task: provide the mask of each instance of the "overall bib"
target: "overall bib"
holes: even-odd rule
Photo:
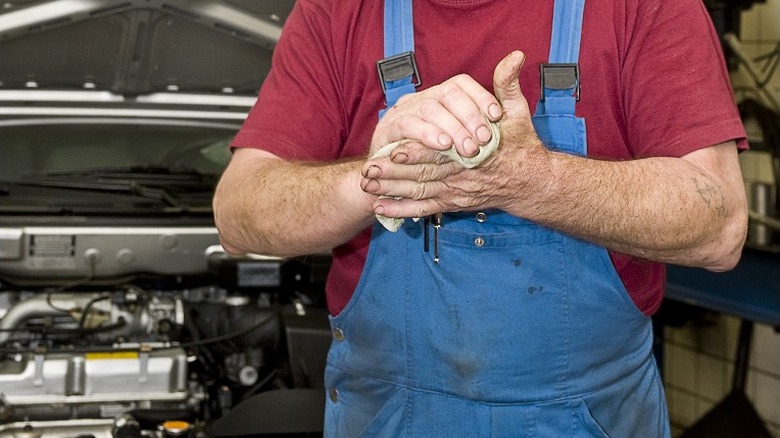
[[[497,210],[444,215],[438,238],[440,261],[435,264],[432,253],[423,251],[424,221],[407,220],[395,234],[375,225],[362,277],[350,302],[339,315],[331,318],[333,337],[324,379],[327,391],[325,426],[326,437],[584,437],[651,438],[670,436],[663,388],[652,353],[652,321],[637,309],[624,287],[605,249]],[[585,121],[574,116],[576,90],[545,88],[532,122],[547,148],[573,154],[586,155]],[[550,63],[577,63],[583,0],[556,0]]]

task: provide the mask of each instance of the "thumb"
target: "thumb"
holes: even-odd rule
[[[521,91],[519,81],[519,72],[526,58],[524,53],[520,51],[513,51],[499,62],[494,71],[493,79],[494,91],[496,96],[504,109],[505,114],[512,117],[524,116],[530,114],[527,101]]]

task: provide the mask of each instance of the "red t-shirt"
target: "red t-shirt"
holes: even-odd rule
[[[580,56],[581,96],[575,112],[586,120],[590,157],[620,160],[657,156],[679,157],[701,148],[736,138],[744,148],[745,138],[718,41],[701,0],[588,0],[585,6]],[[329,160],[366,154],[384,100],[375,64],[383,55],[383,2],[354,0],[298,0],[288,19],[274,53],[272,69],[262,86],[258,101],[232,146],[261,148],[285,159]],[[521,49],[528,55],[519,80],[533,112],[539,97],[539,65],[548,58],[553,1],[465,0],[414,0],[415,52],[424,89],[460,73],[468,73],[491,91],[493,67],[512,50]],[[367,230],[333,251],[333,263],[326,286],[329,310],[336,315],[348,302],[362,272],[371,235]],[[646,314],[652,314],[661,303],[665,281],[665,265],[611,252],[613,263],[637,307]]]

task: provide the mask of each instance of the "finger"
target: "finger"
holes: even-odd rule
[[[452,174],[460,172],[464,169],[453,163],[449,163],[442,165],[428,163],[424,164],[406,165],[393,164],[386,161],[379,161],[373,164],[368,162],[364,167],[360,184],[362,189],[370,194],[397,197],[406,197],[414,199],[422,199],[431,195],[431,184],[443,185],[442,180]]]
[[[501,60],[494,70],[493,84],[496,95],[503,107],[506,115],[514,117],[520,117],[529,115],[529,111],[528,104],[521,90],[519,82],[519,73],[525,61],[525,54],[520,51],[514,51]]]
[[[414,200],[420,200],[432,198],[438,193],[441,183],[438,181],[419,181],[400,179],[378,179],[364,178],[361,182],[361,187],[363,191],[371,195]]]
[[[452,136],[454,145],[460,154],[467,157],[474,156],[478,151],[479,146],[487,143],[491,139],[492,133],[478,101],[481,94],[490,94],[483,89],[475,95],[469,93],[474,93],[475,87],[471,86],[473,80],[467,77],[459,76],[438,86],[435,91],[439,102],[454,119],[445,126],[441,126]]]
[[[385,114],[384,121],[386,127],[383,131],[384,138],[378,136],[375,140],[404,138],[415,139],[433,149],[445,150],[455,146],[466,156],[473,156],[478,150],[479,145],[484,144],[490,140],[491,132],[479,107],[472,97],[459,86],[458,81],[451,80],[411,96],[400,102]],[[461,79],[464,84],[471,82]]]
[[[470,95],[481,111],[491,121],[495,122],[501,119],[503,114],[500,104],[497,98],[471,77],[466,75],[455,76],[454,79],[465,92]]]
[[[440,152],[424,146],[416,142],[409,142],[400,145],[393,149],[389,156],[392,162],[398,164],[423,164],[427,163],[438,164],[443,164],[452,161]]]
[[[442,212],[443,208],[436,200],[431,199],[420,200],[381,198],[374,203],[374,213],[394,218],[406,218],[415,217],[419,218]]]
[[[452,140],[446,132],[437,125],[408,112],[410,108],[409,106],[403,108],[396,106],[386,113],[375,131],[372,141],[370,156],[386,145],[404,139],[413,139],[429,148],[443,150],[451,147]]]

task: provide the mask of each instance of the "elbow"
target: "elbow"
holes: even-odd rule
[[[246,239],[242,237],[244,233],[239,232],[241,228],[238,224],[240,220],[239,216],[234,212],[228,196],[222,196],[219,185],[212,201],[213,218],[220,244],[226,253],[233,255],[243,255],[251,252],[247,247]]]
[[[747,206],[743,209],[739,209],[721,228],[721,232],[717,233],[713,241],[713,247],[711,253],[710,263],[703,268],[715,272],[725,272],[735,268],[741,257],[747,234],[748,224]]]
[[[219,242],[222,248],[227,254],[232,255],[244,255],[248,253],[232,243],[232,242],[225,238],[224,234],[220,232],[218,227]]]
[[[239,255],[247,253],[241,247],[238,241],[231,237],[231,233],[228,233],[229,225],[220,220],[226,216],[226,215],[220,212],[217,199],[215,197],[213,205],[214,221],[218,236],[219,242],[226,253],[233,255]]]
[[[726,250],[721,255],[716,258],[708,265],[703,267],[706,269],[713,272],[726,272],[736,267],[741,257],[742,248],[741,245],[738,249]]]

